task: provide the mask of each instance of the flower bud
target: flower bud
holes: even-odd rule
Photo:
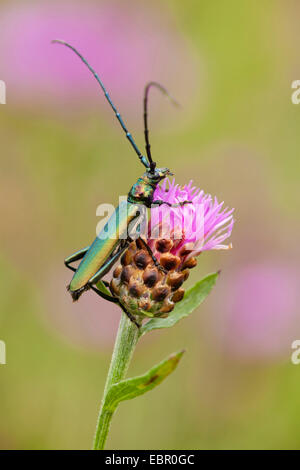
[[[189,271],[186,266],[185,259],[188,253],[186,249],[174,254],[174,242],[170,239],[164,238],[160,238],[151,243],[153,254],[161,267],[156,266],[152,258],[142,242],[139,240],[131,243],[126,251],[122,256],[120,262],[114,270],[112,279],[110,285],[110,289],[113,295],[119,298],[120,302],[133,314],[137,316],[152,317],[167,317],[170,312],[174,309],[175,303],[181,301],[184,295],[184,291],[182,285],[189,275]],[[188,263],[193,267],[194,263]]]

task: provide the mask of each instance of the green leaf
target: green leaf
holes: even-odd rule
[[[167,318],[155,318],[150,320],[140,328],[140,335],[141,336],[155,329],[166,328],[172,327],[180,320],[185,317],[189,315],[200,305],[210,292],[216,281],[219,274],[219,272],[207,275],[206,277],[199,281],[191,288],[185,293],[183,300],[177,303],[174,309]]]
[[[102,292],[107,295],[111,296],[112,295],[110,291],[109,291],[101,280],[96,283],[96,287]]]
[[[183,350],[169,356],[169,357],[154,367],[145,374],[140,376],[121,381],[111,386],[106,396],[103,407],[106,412],[114,412],[120,402],[126,400],[132,399],[149,391],[158,385],[170,374],[175,370],[184,352]]]

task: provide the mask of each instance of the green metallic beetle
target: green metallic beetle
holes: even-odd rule
[[[157,205],[166,204],[175,207],[191,202],[186,201],[173,205],[159,200],[153,201],[153,195],[157,185],[167,176],[172,174],[168,168],[156,168],[156,163],[152,160],[149,139],[149,134],[147,118],[147,112],[148,94],[151,86],[155,86],[176,104],[175,100],[167,93],[166,89],[156,82],[151,82],[146,85],[144,96],[144,128],[147,159],[142,155],[113,103],[100,78],[80,53],[72,46],[64,41],[55,40],[51,42],[62,44],[71,49],[85,64],[99,83],[126,136],[142,163],[146,167],[146,171],[131,188],[128,194],[127,200],[120,203],[116,210],[91,245],[78,251],[65,259],[65,265],[74,272],[74,274],[68,289],[74,301],[78,299],[84,291],[91,289],[104,299],[119,304],[122,309],[135,324],[139,326],[131,313],[127,311],[117,298],[101,291],[96,285],[113,266],[132,240],[128,233],[128,228],[137,221],[141,213],[140,209],[141,205],[148,208]],[[149,253],[157,267],[164,271],[164,267],[160,266],[144,238],[139,238]],[[71,263],[82,260],[77,268],[73,267]],[[115,223],[110,223],[112,216]],[[107,286],[107,282],[101,281]]]

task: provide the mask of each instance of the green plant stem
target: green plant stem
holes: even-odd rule
[[[93,449],[96,450],[103,450],[105,445],[112,417],[114,412],[105,408],[105,402],[107,394],[111,385],[116,383],[124,379],[128,369],[133,353],[139,337],[139,331],[136,325],[127,317],[125,313],[122,313],[113,353],[107,377],[99,415],[97,423]]]

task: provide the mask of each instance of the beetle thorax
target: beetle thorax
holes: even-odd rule
[[[152,204],[153,198],[153,194],[158,183],[150,183],[152,182],[146,180],[142,177],[137,180],[137,181],[132,187],[129,192],[128,197],[128,201],[131,202],[136,203],[140,203],[144,204],[148,206]]]
[[[155,171],[147,171],[142,175],[132,187],[129,192],[128,197],[129,202],[145,204],[146,206],[150,207],[153,201],[153,195],[156,188],[160,181],[164,179],[166,176],[171,174],[169,168],[155,168]]]

